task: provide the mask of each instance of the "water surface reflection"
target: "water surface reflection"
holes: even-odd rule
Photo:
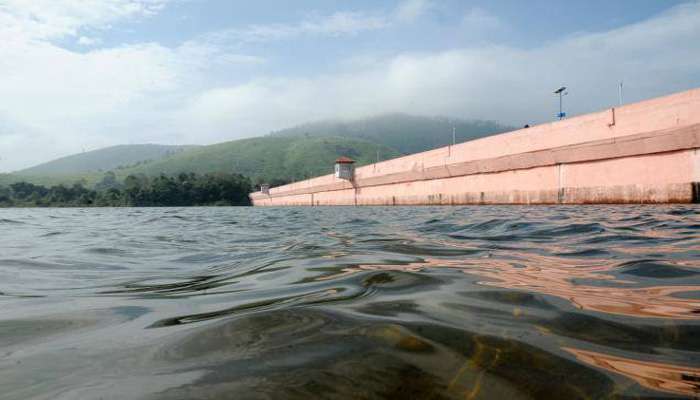
[[[203,208],[173,209],[0,209],[0,399],[205,399],[248,398],[605,399],[698,397],[700,338],[700,208],[691,206],[298,208],[260,209]]]

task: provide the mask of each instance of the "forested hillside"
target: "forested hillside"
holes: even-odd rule
[[[113,171],[117,180],[123,180],[129,175],[140,176],[173,176],[183,173],[237,173],[250,178],[253,183],[268,182],[274,185],[331,173],[334,160],[340,155],[355,158],[358,166],[451,144],[453,126],[458,143],[512,129],[493,122],[421,117],[402,114],[391,114],[352,121],[329,121],[306,124],[272,133],[266,136],[237,140],[204,146],[180,146],[134,145],[117,146],[69,156],[12,174],[0,174],[0,185],[8,185],[15,182],[27,182],[48,187],[60,184],[72,185],[77,182],[87,187],[91,187],[102,180],[106,172]]]
[[[249,177],[254,181],[290,181],[303,179],[332,172],[334,159],[342,155],[355,159],[359,165],[375,162],[379,151],[379,159],[388,159],[400,155],[397,151],[382,145],[364,140],[331,136],[327,137],[276,137],[269,136],[228,142],[202,147],[175,155],[167,158],[120,171],[116,175],[135,174],[156,175],[161,173],[171,175],[185,172],[206,173],[224,171],[236,172]]]

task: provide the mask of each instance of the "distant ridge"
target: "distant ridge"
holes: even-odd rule
[[[337,136],[358,138],[378,143],[394,149],[402,154],[411,154],[451,144],[453,128],[455,129],[456,142],[458,143],[512,130],[516,128],[490,121],[457,119],[445,117],[428,117],[411,115],[400,113],[394,113],[353,120],[327,120],[308,123],[270,133],[273,136]]]
[[[194,145],[170,145],[148,144],[134,144],[130,145],[118,145],[67,156],[16,172],[20,175],[59,175],[78,174],[111,170],[121,167],[127,167],[139,163],[156,160],[194,148],[199,147]]]
[[[452,142],[452,129],[455,128],[456,142],[462,142],[514,129],[491,121],[470,121],[440,117],[425,117],[397,113],[352,120],[328,120],[309,123],[270,133],[266,136],[238,140],[205,146],[166,158],[134,167],[123,172],[151,175],[163,173],[172,174],[183,172],[207,173],[220,171],[241,173],[258,182],[293,181],[332,172],[333,162],[339,156],[348,156],[356,160],[358,165],[365,165],[377,161],[377,151],[380,160],[385,160],[405,154],[410,154],[443,146]]]
[[[117,174],[139,174],[152,175],[163,174],[172,175],[184,172],[209,173],[218,172],[234,172],[243,174],[258,182],[294,181],[332,172],[334,160],[339,156],[349,156],[356,160],[359,166],[377,161],[377,152],[382,161],[400,155],[397,151],[386,146],[358,138],[331,136],[308,137],[304,136],[291,136],[281,137],[265,136],[221,143],[205,146],[155,161],[117,172]]]
[[[150,144],[114,146],[61,158],[11,174],[0,174],[0,184],[23,181],[49,185],[61,183],[71,184],[79,180],[90,186],[102,179],[104,173],[112,170],[120,180],[131,174],[143,174],[149,176],[161,174],[234,172],[247,176],[255,182],[279,184],[303,179],[332,172],[334,160],[339,156],[349,156],[362,165],[444,146],[452,142],[452,131],[454,126],[457,143],[512,130],[512,128],[489,121],[471,121],[438,117],[424,117],[397,113],[352,120],[328,120],[309,123],[270,133],[265,136],[242,139],[202,146],[170,146]]]

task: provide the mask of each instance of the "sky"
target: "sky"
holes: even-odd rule
[[[0,172],[14,171],[58,157],[117,144],[151,143],[174,144],[207,144],[260,135],[310,121],[336,118],[351,119],[396,112],[420,115],[492,120],[515,126],[552,121],[559,108],[553,91],[562,85],[569,88],[563,107],[570,116],[603,109],[618,104],[618,84],[622,80],[624,103],[700,87],[700,1],[649,0],[493,1],[447,0],[292,0],[0,0]]]

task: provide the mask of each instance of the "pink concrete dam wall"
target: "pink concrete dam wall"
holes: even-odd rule
[[[700,201],[700,88],[688,91],[560,121],[462,143],[356,168],[354,181],[339,180],[331,174],[270,189],[268,194],[256,192],[249,195],[255,206],[392,205],[526,204],[641,203],[687,203]]]

